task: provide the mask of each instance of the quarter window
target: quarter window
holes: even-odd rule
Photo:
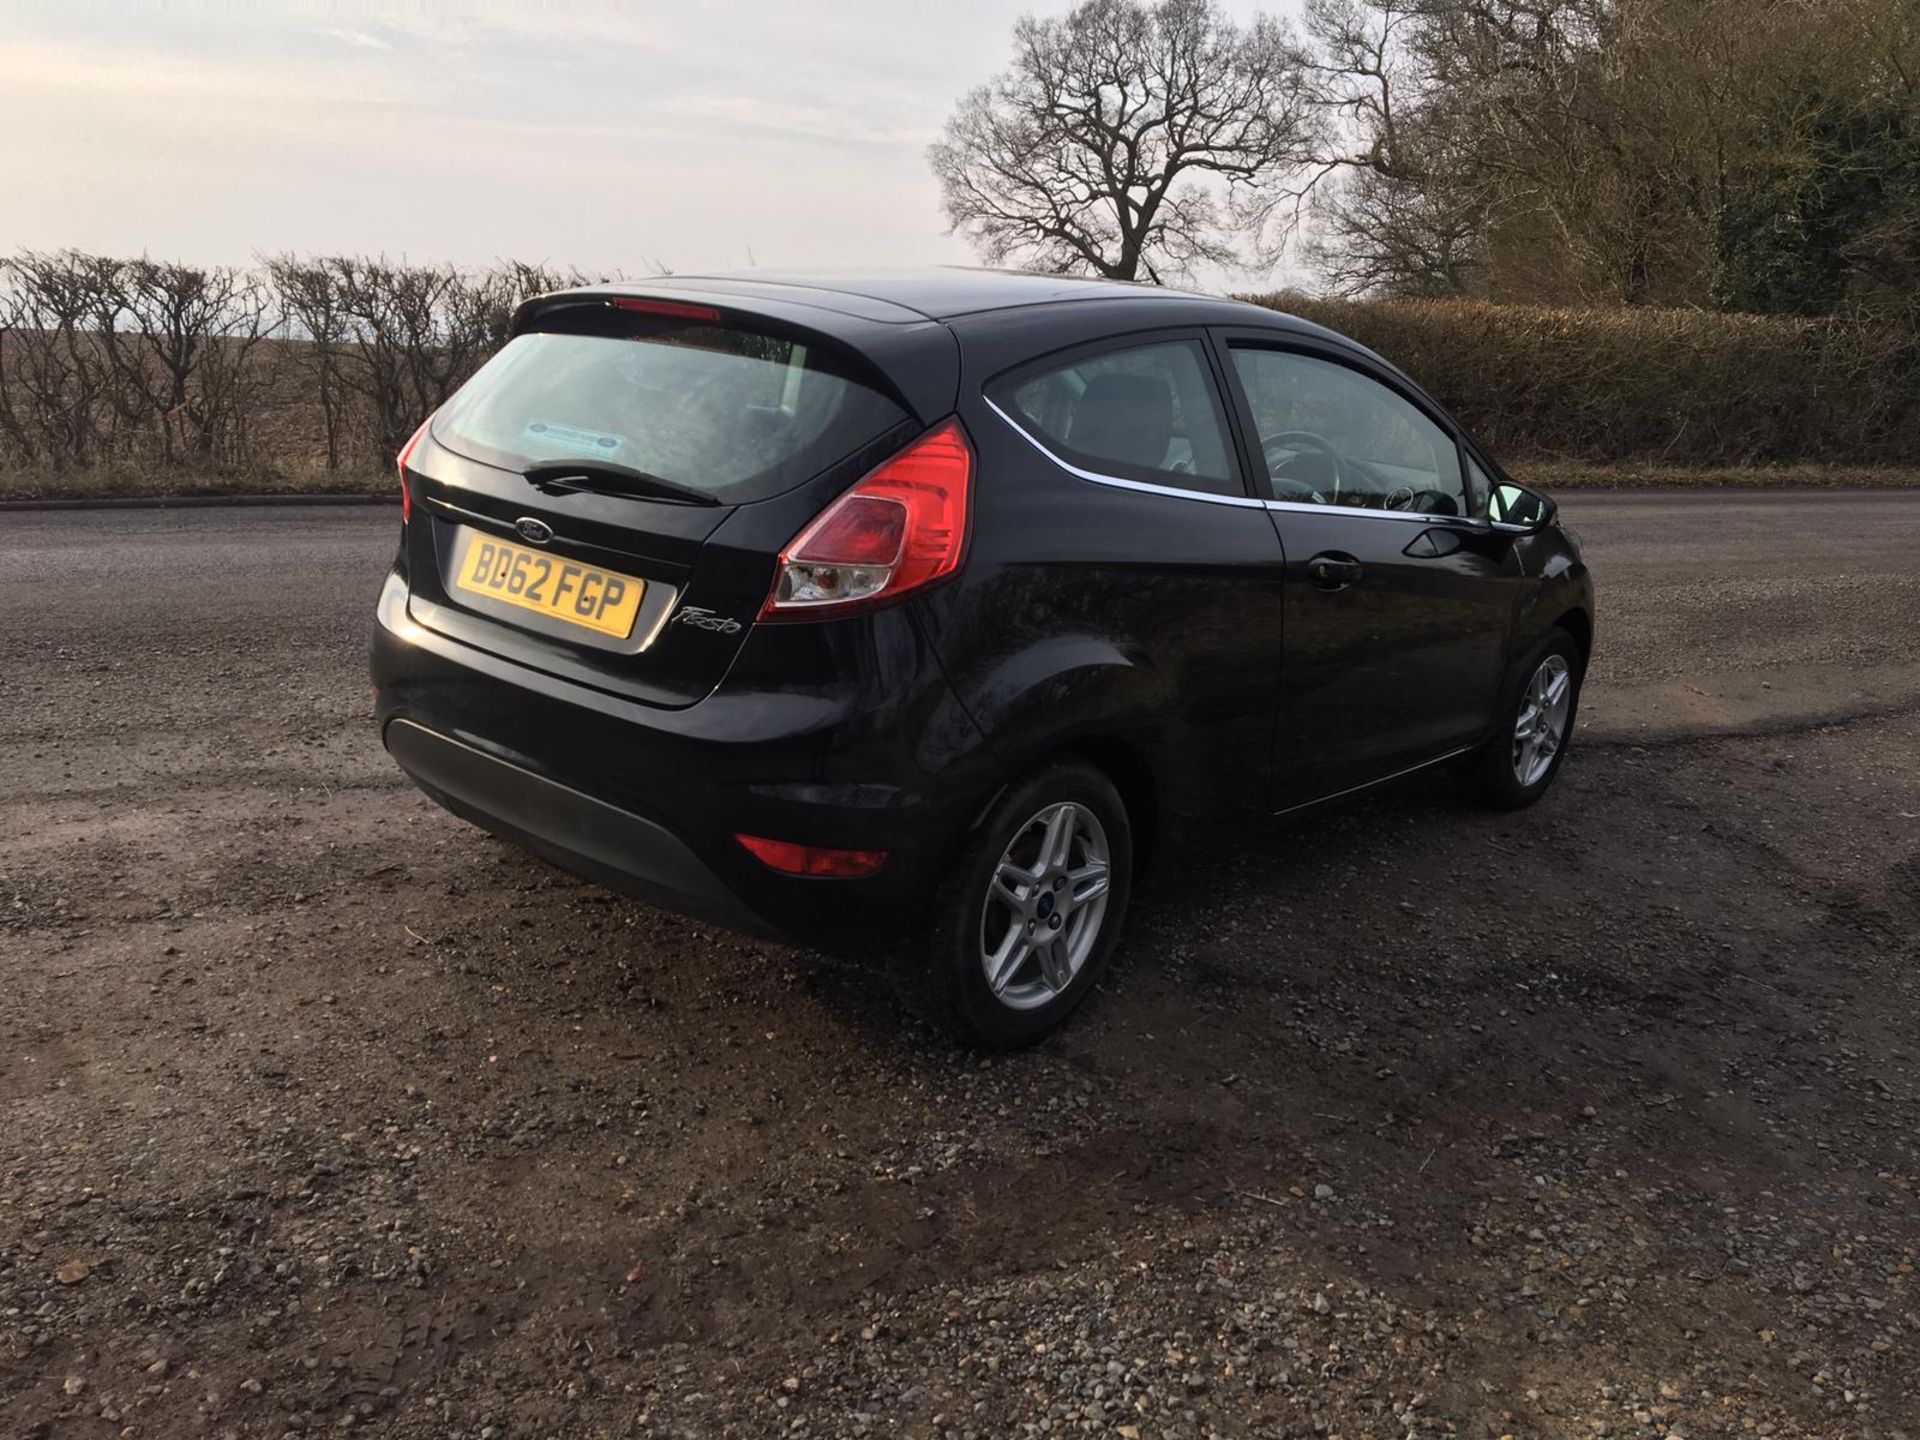
[[[1231,353],[1249,408],[1275,500],[1458,516],[1472,512],[1454,438],[1393,390],[1353,368],[1294,352],[1236,347]]]
[[[1469,511],[1477,517],[1485,517],[1490,503],[1494,487],[1490,479],[1479,464],[1470,455],[1467,460],[1468,474]]]
[[[1178,340],[1105,351],[1018,378],[1001,388],[994,398],[1051,451],[1077,466],[1104,474],[1211,493],[1242,495],[1230,457],[1223,414],[1198,343]]]

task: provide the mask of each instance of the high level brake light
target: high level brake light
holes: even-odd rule
[[[714,307],[672,301],[625,297],[615,297],[610,302],[614,308],[629,312],[695,321],[718,322],[722,313]]]
[[[839,615],[889,604],[952,576],[963,562],[968,542],[973,452],[958,417],[950,417],[881,465],[825,509],[780,554],[772,589],[758,616],[761,621],[786,621]]]

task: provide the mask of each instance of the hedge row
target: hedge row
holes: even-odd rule
[[[1920,334],[1894,325],[1842,318],[1807,320],[1657,309],[1567,310],[1461,301],[1341,301],[1280,294],[1246,298],[1332,328],[1379,352],[1405,369],[1499,456],[1516,460],[1569,459],[1682,466],[1829,465],[1920,464]]]

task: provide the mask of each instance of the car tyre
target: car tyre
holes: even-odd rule
[[[1464,772],[1471,789],[1483,801],[1498,808],[1519,809],[1537,802],[1552,785],[1563,762],[1576,722],[1585,661],[1578,643],[1567,631],[1555,626],[1513,670],[1503,693],[1497,728],[1470,758]]]
[[[1054,1031],[1083,1002],[1113,953],[1130,899],[1134,844],[1127,810],[1112,782],[1096,768],[1081,762],[1054,762],[1009,787],[968,833],[934,902],[923,944],[901,958],[908,997],[928,1019],[963,1043],[994,1051],[1032,1045]]]

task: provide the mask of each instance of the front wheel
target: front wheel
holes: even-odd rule
[[[1036,1042],[1058,1027],[1083,1000],[1114,949],[1130,895],[1133,853],[1129,817],[1116,789],[1100,771],[1075,761],[1048,765],[1007,790],[963,843],[951,875],[935,899],[925,949],[903,958],[910,993],[935,1022],[964,1042],[992,1049],[1011,1049]]]
[[[1467,773],[1475,791],[1487,802],[1503,808],[1523,808],[1544,796],[1557,774],[1573,731],[1584,665],[1578,643],[1565,630],[1555,627],[1517,669],[1517,685],[1510,684],[1495,731],[1470,762]]]

